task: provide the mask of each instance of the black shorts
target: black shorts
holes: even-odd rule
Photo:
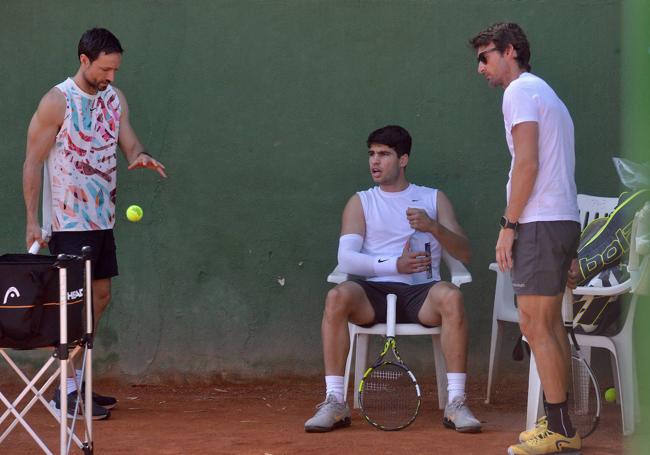
[[[418,314],[431,288],[437,281],[414,285],[394,282],[375,282],[358,279],[353,281],[361,286],[365,292],[374,310],[375,317],[373,322],[363,326],[368,327],[378,323],[385,323],[387,307],[386,295],[391,293],[397,295],[396,312],[396,323],[421,323],[418,318]]]
[[[112,229],[107,230],[83,231],[71,231],[53,232],[49,244],[50,253],[54,255],[59,254],[81,254],[82,247],[89,246],[93,249],[91,258],[93,271],[93,279],[101,279],[110,278],[118,275],[118,270],[116,254],[116,247]]]
[[[564,292],[568,276],[568,271],[578,249],[580,233],[580,224],[573,221],[543,221],[520,224],[518,229],[517,236],[513,246],[513,257],[512,282],[514,293],[518,295],[530,295],[553,296]]]

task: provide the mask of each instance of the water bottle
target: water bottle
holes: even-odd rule
[[[416,230],[411,236],[409,242],[411,252],[426,252],[429,259],[431,255],[431,238],[430,234]],[[431,264],[429,264],[426,271],[420,272],[412,273],[413,284],[422,284],[431,281],[432,277],[432,269]]]

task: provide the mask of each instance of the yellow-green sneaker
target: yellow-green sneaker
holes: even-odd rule
[[[519,438],[519,442],[522,443],[536,436],[541,432],[545,431],[548,427],[547,417],[543,414],[537,421],[534,428],[526,430],[520,433]]]
[[[568,437],[562,434],[553,432],[547,429],[531,439],[519,444],[508,447],[508,455],[531,455],[554,454],[568,454],[581,455],[581,438],[577,432],[573,437]]]

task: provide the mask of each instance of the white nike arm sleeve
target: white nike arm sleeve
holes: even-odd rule
[[[358,234],[347,234],[340,237],[338,253],[338,262],[340,270],[346,273],[367,277],[375,276],[392,275],[397,274],[397,257],[385,256],[387,257],[374,257],[360,252],[363,244],[363,237]]]

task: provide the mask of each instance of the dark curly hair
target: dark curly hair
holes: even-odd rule
[[[531,66],[529,62],[531,54],[528,40],[523,30],[518,24],[506,22],[496,23],[479,33],[474,37],[469,40],[469,44],[475,49],[493,42],[496,48],[503,54],[508,45],[512,45],[517,52],[516,59],[520,67],[526,71],[531,71]]]
[[[92,28],[83,33],[78,45],[78,56],[85,55],[89,58],[90,62],[92,62],[98,58],[101,52],[108,54],[115,53],[123,54],[123,49],[119,41],[109,30],[102,28]]]

